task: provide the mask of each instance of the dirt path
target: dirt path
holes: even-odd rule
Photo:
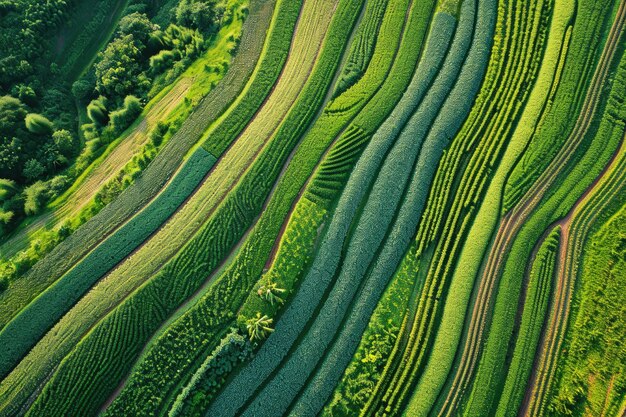
[[[556,369],[558,354],[563,343],[570,313],[571,302],[580,263],[580,258],[587,231],[602,210],[623,184],[626,174],[623,170],[615,169],[617,165],[624,164],[623,156],[626,151],[626,135],[621,144],[602,171],[576,202],[567,215],[554,224],[561,227],[561,239],[556,269],[557,275],[555,295],[549,322],[543,333],[538,353],[534,362],[531,377],[531,383],[528,387],[520,415],[537,415],[548,392],[550,382],[553,380]],[[617,172],[615,180],[611,182],[610,174]]]
[[[608,75],[609,67],[618,45],[619,36],[623,30],[626,7],[626,1],[622,1],[597,67],[592,79],[592,84],[589,89],[580,115],[573,130],[564,146],[540,177],[512,210],[503,217],[488,256],[486,266],[481,277],[466,340],[464,344],[461,362],[457,370],[446,400],[439,416],[446,416],[453,413],[470,382],[479,358],[481,344],[485,336],[485,330],[489,314],[495,301],[494,290],[515,237],[537,206],[562,169],[572,158],[576,149],[584,137],[596,112],[604,83]]]

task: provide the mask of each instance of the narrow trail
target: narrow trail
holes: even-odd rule
[[[623,31],[626,14],[626,0],[622,0],[615,20],[611,29],[583,105],[581,113],[572,132],[569,136],[564,146],[539,178],[511,211],[502,218],[492,246],[487,257],[487,263],[481,277],[468,331],[468,335],[463,348],[461,363],[457,371],[441,412],[440,416],[449,415],[454,412],[470,381],[479,358],[481,343],[484,337],[488,316],[494,302],[494,291],[514,238],[538,205],[548,189],[562,170],[572,160],[575,151],[585,136],[598,107],[603,86],[607,78],[610,65],[616,52],[620,35]]]
[[[561,239],[557,264],[556,290],[549,322],[543,333],[538,353],[533,364],[531,383],[528,387],[519,416],[534,416],[540,413],[556,371],[557,357],[563,343],[569,320],[573,292],[577,278],[582,254],[582,247],[589,229],[603,209],[623,186],[626,179],[626,161],[624,157],[626,150],[626,134],[621,144],[601,172],[579,198],[565,217],[554,224],[561,227]]]

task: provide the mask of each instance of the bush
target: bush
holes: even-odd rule
[[[46,135],[51,134],[53,130],[53,126],[52,122],[45,117],[39,114],[34,113],[30,113],[26,115],[25,122],[26,127],[28,131],[37,135]]]
[[[54,132],[52,136],[54,142],[58,149],[62,155],[67,157],[75,154],[77,146],[77,143],[73,135],[67,130],[62,129]]]
[[[105,104],[105,98],[101,96],[97,99],[92,101],[87,107],[87,115],[94,125],[99,126],[106,126],[109,120],[109,116]]]
[[[35,180],[41,177],[45,173],[45,169],[43,165],[39,161],[35,159],[31,159],[26,162],[24,166],[23,173],[24,177],[31,181]]]
[[[129,95],[124,100],[124,106],[120,109],[115,111],[110,114],[110,118],[111,128],[114,134],[117,135],[121,134],[137,117],[141,112],[143,107],[139,99],[135,96]]]
[[[48,199],[48,190],[44,182],[39,181],[24,189],[24,196],[25,200],[24,205],[24,210],[27,215],[31,215],[39,213],[42,209],[46,203]]]

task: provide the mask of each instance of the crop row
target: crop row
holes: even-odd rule
[[[406,97],[396,108],[400,114],[413,114],[407,122],[398,124],[394,112],[372,139],[372,143],[380,141],[384,136],[391,147],[379,154],[386,155],[366,196],[359,204],[362,208],[352,221],[352,231],[345,239],[341,265],[334,273],[333,284],[316,316],[299,337],[297,347],[292,345],[289,356],[279,369],[273,369],[273,379],[262,386],[243,415],[277,415],[284,412],[297,394],[292,410],[297,416],[306,410],[321,409],[351,355],[351,345],[357,341],[369,310],[373,308],[413,234],[420,216],[428,185],[428,164],[432,149],[426,136],[432,123],[456,81],[471,42],[474,11],[470,2],[464,13],[471,18],[460,25],[445,62],[441,65],[455,26],[454,18],[449,15],[440,15],[442,22],[435,16],[433,34],[443,32],[443,44],[433,67],[417,73]],[[329,363],[320,361],[333,341],[335,345]],[[429,85],[428,91],[424,96],[410,94]],[[314,274],[304,278],[303,287],[310,278],[319,283],[319,276]],[[390,129],[398,129],[399,135],[386,135]],[[306,379],[315,371],[322,377],[315,376],[311,382]],[[343,323],[342,335],[335,337]],[[284,383],[291,387],[290,391],[283,390]],[[438,135],[433,134],[429,139],[433,142]],[[292,302],[298,303],[299,293]],[[350,320],[343,322],[350,312]],[[427,77],[437,74],[434,80]],[[266,405],[271,397],[271,406]],[[306,384],[310,384],[300,393]]]
[[[449,300],[448,291],[454,276],[456,263],[464,247],[457,242],[465,239],[477,215],[478,208],[483,199],[493,172],[503,155],[505,146],[510,138],[521,114],[539,70],[540,60],[546,43],[547,29],[551,8],[550,3],[539,1],[515,8],[512,2],[502,5],[511,12],[511,24],[502,26],[504,30],[494,56],[493,72],[487,79],[484,100],[479,100],[474,116],[466,126],[467,130],[451,148],[441,164],[442,179],[438,193],[434,198],[433,213],[425,219],[420,239],[420,250],[429,245],[433,245],[433,253],[426,276],[426,280],[417,309],[410,313],[420,317],[419,326],[414,325],[414,355],[421,355],[422,361],[419,366],[426,367],[425,352],[431,352],[439,330],[437,325],[444,311],[444,300]],[[437,379],[444,377],[453,358],[448,356],[448,362],[433,364]],[[444,406],[453,408],[460,389],[453,384],[449,389],[453,396]],[[409,407],[422,407],[417,402],[417,391]],[[441,216],[442,211],[449,211],[450,215],[444,221]],[[416,372],[412,369],[410,378],[415,378]],[[448,175],[454,171],[459,175]],[[420,310],[422,305],[426,312]]]
[[[508,417],[517,416],[519,405],[522,400],[531,372],[532,360],[535,356],[541,333],[546,318],[551,291],[556,272],[556,261],[558,250],[560,229],[556,227],[549,232],[544,240],[540,241],[536,252],[525,278],[525,293],[520,301],[522,310],[517,332],[517,339],[496,412],[496,416]]]
[[[614,232],[624,230],[624,201],[618,197],[623,193],[626,176],[625,140],[604,174],[568,215],[570,222],[570,246],[567,250],[566,263],[561,272],[562,280],[576,282],[579,302],[572,304],[565,342],[553,344],[551,353],[547,348],[541,358],[548,356],[567,348],[568,355],[554,358],[553,388],[548,399],[547,415],[584,413],[598,415],[621,415],[619,386],[623,383],[619,380],[623,374],[624,363],[619,352],[623,331],[623,302],[619,301],[624,298],[622,274],[617,272],[624,269],[624,262],[617,255],[623,251],[620,234]],[[547,336],[545,346],[555,338]],[[539,370],[547,369],[542,366],[546,361],[541,360]],[[535,392],[529,390],[528,397],[533,398]],[[562,320],[568,322],[566,312]]]
[[[338,96],[357,82],[360,77],[364,74],[367,68],[374,51],[381,23],[389,0],[380,0],[367,3],[362,19],[359,23],[350,47],[349,53],[345,61],[340,75],[334,89],[333,96]]]
[[[66,317],[61,324],[56,327],[54,332],[47,335],[45,339],[55,339],[55,355],[46,355],[39,351],[31,353],[37,359],[26,362],[22,370],[16,374],[15,381],[22,389],[13,388],[4,392],[14,397],[19,392],[20,397],[30,395],[27,390],[33,390],[49,372],[54,362],[66,355],[73,346],[92,325],[140,284],[144,280],[150,278],[162,265],[166,260],[177,252],[177,246],[170,243],[181,237],[181,232],[186,231],[188,239],[203,223],[202,219],[207,216],[206,193],[212,191],[200,188],[171,222],[165,224],[167,230],[161,229],[154,238],[142,246],[143,251],[128,259],[87,296],[92,300],[81,300]],[[294,28],[300,9],[291,2],[276,9],[279,16],[290,16],[291,24],[281,26],[268,40],[272,46],[271,51],[266,54],[260,65],[276,65],[276,61],[283,55],[278,47],[282,38],[291,39],[292,33],[288,30]],[[48,340],[38,345],[52,346],[52,341]],[[204,213],[198,202],[204,202]],[[72,323],[69,319],[72,315],[76,318]],[[39,372],[33,372],[33,367],[37,367]],[[142,260],[141,254],[146,254],[146,258]],[[27,378],[18,376],[27,374]],[[160,238],[160,234],[168,237]],[[171,244],[162,245],[166,241]],[[285,24],[285,17],[281,19]]]
[[[152,372],[156,362],[165,365],[177,376],[185,373],[192,365],[185,363],[191,355],[202,357],[202,353],[211,343],[212,338],[226,326],[245,296],[260,274],[272,247],[274,239],[282,223],[282,219],[287,215],[294,199],[305,182],[314,165],[324,151],[324,144],[329,142],[330,138],[320,142],[316,136],[307,135],[297,150],[275,189],[258,222],[242,246],[234,260],[216,282],[196,304],[155,341],[154,345],[147,353],[129,383],[153,387],[157,390],[162,389],[161,375]],[[124,395],[131,396],[135,394],[129,389]],[[177,353],[172,358],[172,351]]]
[[[215,214],[210,219],[207,225],[155,279],[169,282],[172,276],[176,276],[176,280],[189,286],[202,284],[206,279],[207,272],[213,269],[254,220],[281,171],[283,165],[324,98],[351,28],[344,24],[354,18],[361,6],[360,2],[340,2],[315,70],[298,100],[276,134],[270,141]],[[107,412],[114,415],[138,408],[151,408],[168,399],[178,384],[176,376],[186,375],[192,358],[202,355],[203,349],[194,350],[198,342],[209,343],[224,327],[229,325],[233,314],[231,303],[241,296],[236,286],[248,284],[237,276],[225,281],[222,275],[215,284],[209,287],[207,292],[197,305],[207,297],[211,312],[205,317],[216,331],[210,338],[193,341],[191,347],[183,343],[185,353],[191,351],[188,355],[169,352],[167,357],[161,356],[163,344],[172,342],[177,343],[176,336],[167,330],[149,349],[123,391]],[[158,371],[179,360],[181,365],[165,382]],[[186,299],[178,299],[167,303],[166,309],[173,309]],[[151,401],[145,402],[132,399],[136,395],[148,395]],[[307,18],[313,18],[317,13],[307,13]],[[178,320],[184,320],[191,314],[185,314]],[[194,333],[194,340],[203,337]],[[216,308],[219,303],[226,308]],[[140,384],[141,389],[132,389]],[[192,294],[186,290],[187,298]],[[155,361],[160,363],[152,367]],[[145,373],[142,369],[151,370]]]
[[[609,66],[613,59],[618,35],[623,28],[624,14],[614,22],[611,32],[583,106],[583,110],[564,146],[530,191],[504,219],[504,224],[498,234],[506,237],[501,243],[493,246],[492,251],[509,255],[505,260],[501,260],[487,273],[496,276],[501,273],[489,331],[472,390],[467,402],[469,415],[483,415],[496,406],[495,402],[499,396],[507,367],[506,359],[514,327],[517,305],[509,301],[519,299],[523,270],[532,250],[532,242],[536,242],[548,225],[566,214],[572,205],[602,169],[621,138],[613,129],[613,134],[595,134],[599,126],[590,124],[599,105],[607,99],[599,94],[605,84]],[[593,141],[583,139],[593,137]]]
[[[152,279],[96,326],[59,368],[31,409],[30,413],[37,413],[40,408],[44,410],[62,410],[80,390],[81,397],[91,397],[90,407],[97,407],[125,374],[140,352],[129,349],[134,346],[143,346],[165,318],[174,312],[177,306],[191,296],[250,224],[259,211],[290,152],[312,117],[323,98],[337,65],[351,27],[345,25],[355,14],[360,5],[341,3],[315,70],[297,101],[278,131],[259,155],[255,162],[197,235]],[[111,357],[107,338],[116,335],[117,344],[129,350],[125,357]],[[128,403],[118,402],[117,407],[152,407],[163,398],[151,396],[149,401]],[[71,385],[87,388],[95,379],[100,385],[100,390],[87,392],[83,389],[74,389]],[[142,321],[137,314],[150,316],[150,320]],[[141,323],[139,330],[131,333],[132,326]],[[142,387],[135,394],[146,394],[147,390]],[[316,14],[307,12],[306,19],[312,19]],[[54,405],[50,398],[63,403]],[[162,395],[168,395],[161,385]],[[90,375],[86,375],[85,369],[91,370]],[[64,395],[56,395],[60,390]]]
[[[136,181],[117,198],[61,243],[50,253],[34,265],[30,271],[12,284],[10,290],[0,295],[4,307],[0,316],[0,325],[4,324],[36,295],[66,272],[100,242],[147,204],[162,188],[167,180],[179,166],[185,154],[200,138],[208,125],[218,117],[239,93],[250,76],[263,46],[264,38],[255,34],[264,32],[270,21],[267,15],[273,3],[267,2],[261,11],[256,11],[256,5],[251,5],[251,13],[244,24],[243,35],[237,54],[224,78],[198,105],[174,135]]]
[[[43,292],[17,315],[0,333],[0,343],[8,347],[0,360],[0,377],[5,377],[9,372],[32,347],[85,293],[100,278],[126,257],[147,238],[157,230],[159,226],[171,216],[193,191],[210,170],[217,159],[204,150],[198,150],[191,155],[165,189],[139,213],[110,235],[76,265]]]
[[[344,321],[341,333],[334,341],[334,346],[327,352],[325,361],[300,399],[299,404],[301,411],[307,403],[319,410],[332,391],[332,387],[325,384],[326,380],[337,381],[352,358],[374,308],[412,239],[427,198],[429,186],[435,171],[436,163],[447,144],[445,139],[453,137],[460,127],[465,115],[469,112],[472,100],[462,101],[460,97],[471,98],[477,93],[484,69],[485,56],[488,52],[489,32],[482,24],[490,25],[488,13],[479,14],[474,38],[463,30],[471,31],[473,25],[472,8],[479,8],[468,2],[461,7],[461,22],[447,60],[432,88],[436,89],[440,80],[450,76],[449,67],[462,68],[453,90],[447,96],[445,103],[431,127],[421,150],[414,173],[393,227],[389,232],[387,239],[361,288],[360,298],[354,302],[350,316]],[[453,62],[458,58],[463,59],[459,52],[456,39],[462,39],[461,44],[472,41],[472,48],[463,64]],[[412,118],[405,132],[410,137],[421,136],[411,129],[411,123],[430,125],[420,118],[422,112],[421,108]],[[423,109],[432,109],[432,104],[427,97],[422,104]],[[480,11],[485,12],[482,4]],[[372,375],[368,379],[372,381]]]
[[[544,104],[549,98],[549,92],[558,77],[558,69],[567,49],[566,33],[570,33],[568,24],[574,9],[574,1],[556,1],[554,8],[557,13],[553,15],[547,46],[538,76],[523,113],[489,185],[488,189],[466,238],[451,280],[447,298],[455,301],[444,306],[439,328],[432,347],[429,360],[418,383],[409,410],[418,415],[425,414],[434,407],[433,413],[440,412],[442,416],[454,409],[451,400],[461,391],[456,387],[465,368],[455,356],[465,359],[471,356],[466,346],[458,355],[457,351],[464,325],[464,319],[475,276],[477,275],[500,211],[500,201],[505,180],[518,157],[523,151],[534,130],[534,126],[540,118]],[[404,279],[396,290],[390,292],[389,297],[393,297],[395,293],[407,291],[405,281],[412,282]],[[420,257],[427,263],[432,252],[427,251]],[[448,378],[451,387],[441,391]],[[476,325],[477,321],[472,318],[470,326]],[[453,368],[457,371],[448,375]],[[419,279],[415,285],[421,285]]]
[[[580,113],[585,96],[584,93],[590,84],[594,65],[604,42],[612,14],[611,11],[615,2],[609,1],[602,3],[596,3],[594,7],[588,7],[584,1],[578,8],[575,18],[577,23],[574,27],[563,76],[559,81],[553,100],[548,106],[542,125],[538,129],[537,133],[507,181],[503,206],[503,212],[509,211],[538,178],[563,145],[568,132],[572,130],[576,117]]]
[[[436,314],[436,306],[443,297],[441,282],[450,272],[450,267],[445,265],[452,261],[441,255],[453,255],[458,248],[458,244],[452,245],[451,235],[455,237],[454,241],[458,243],[458,237],[468,225],[468,215],[471,211],[468,206],[476,203],[474,196],[484,183],[484,173],[476,172],[473,167],[482,165],[482,158],[489,158],[493,155],[484,149],[484,142],[478,146],[472,146],[474,124],[485,122],[481,112],[484,104],[492,104],[492,100],[485,100],[486,95],[494,94],[500,86],[506,86],[514,90],[514,85],[497,81],[489,74],[487,83],[459,137],[455,139],[442,160],[429,198],[429,202],[417,236],[417,241],[421,246],[409,252],[409,256],[418,256],[430,246],[435,248],[430,265],[422,263],[421,268],[427,267],[424,286],[421,297],[408,313],[410,317],[420,318],[420,322],[412,325],[413,319],[405,320],[396,341],[405,344],[404,348],[395,347],[372,396],[363,414],[367,415],[379,407],[395,412],[406,404],[410,390],[424,362],[429,339],[435,332],[431,324],[421,322],[421,320],[432,320],[431,314]],[[449,219],[452,224],[445,227],[439,226],[432,231],[431,222],[439,220],[436,212],[432,211],[433,203],[451,214]],[[464,181],[451,181],[457,171],[462,177],[463,171],[458,168],[463,167],[467,172]],[[467,151],[475,151],[474,157],[463,163],[458,162]],[[460,201],[444,202],[450,198],[446,195],[447,190]],[[489,120],[495,124],[503,115],[496,116]],[[498,54],[493,54],[492,61],[498,63]],[[494,136],[487,134],[484,141],[489,145],[489,138]],[[516,55],[513,50],[511,54],[514,63]],[[433,243],[436,237],[442,238],[438,243]],[[494,88],[490,93],[489,88],[490,83]],[[506,37],[496,37],[496,39],[506,39]],[[490,71],[495,70],[492,63]],[[405,337],[404,332],[411,335]]]
[[[603,117],[593,140],[604,144],[621,143],[606,166],[574,204],[569,212],[560,222],[563,232],[563,246],[561,253],[557,284],[558,291],[552,304],[549,324],[546,329],[540,352],[537,359],[539,372],[533,380],[529,389],[529,401],[524,413],[546,413],[546,406],[550,400],[552,406],[564,412],[572,409],[574,405],[567,394],[556,398],[552,394],[552,387],[556,386],[556,376],[558,355],[563,345],[569,318],[573,288],[578,276],[578,262],[582,257],[582,251],[586,237],[600,215],[617,195],[622,187],[625,174],[623,168],[626,163],[623,158],[624,142],[624,119],[616,119],[613,115],[623,113],[626,108],[624,100],[626,65],[626,55],[623,54],[613,82],[612,89],[607,99]],[[594,166],[594,158],[602,154],[601,148],[590,148],[587,152],[592,153],[580,159],[583,169]],[[622,7],[620,11],[623,19],[626,8]],[[566,207],[559,207],[558,212],[562,212]]]
[[[415,107],[420,101],[430,82],[429,77],[433,77],[437,71],[438,65],[433,68],[427,68],[422,72],[418,72],[409,92],[401,102],[408,107],[399,106],[391,119],[385,122],[358,162],[340,200],[327,232],[322,242],[317,256],[309,273],[302,283],[298,293],[278,323],[276,331],[263,345],[260,352],[251,364],[261,376],[251,373],[249,367],[244,369],[238,376],[247,373],[245,381],[238,381],[239,386],[229,386],[233,395],[242,395],[251,388],[246,384],[254,384],[281,362],[274,359],[277,353],[282,356],[293,342],[297,331],[294,322],[303,327],[336,272],[328,269],[331,264],[337,266],[339,253],[336,249],[339,242],[346,239],[349,227],[364,196],[374,180],[374,176],[397,135]],[[392,150],[393,154],[383,168],[386,174],[374,187],[379,198],[371,200],[364,210],[366,218],[370,219],[379,208],[380,195],[389,191],[393,187],[385,187],[385,179],[389,180],[396,175],[405,175],[404,183],[412,171],[411,157],[415,159],[421,141],[412,144],[413,135],[423,136],[428,128],[418,122],[436,116],[437,102],[441,103],[459,67],[449,66],[448,80],[443,75],[438,84],[439,95],[433,93],[427,100],[432,106],[424,105],[421,117],[413,119],[412,130],[405,132],[400,145]],[[362,268],[353,275],[345,270],[337,282],[342,281],[343,290],[349,292],[351,278],[358,281],[360,274],[364,273],[368,263],[367,258],[373,256],[373,252],[377,252],[377,244],[371,242],[370,249],[360,254],[355,248],[363,248],[369,245],[359,245],[351,241],[347,256],[358,258],[363,255],[364,263],[347,261],[343,265],[349,264]],[[356,229],[360,239],[368,239],[368,234],[373,231],[366,226],[376,227],[376,222],[364,222]],[[229,405],[228,413],[235,412],[236,406],[231,408],[233,397],[223,399],[229,392],[222,394],[222,404],[214,403],[213,408],[222,410],[221,406]],[[331,305],[346,308],[346,302],[336,303],[326,301],[326,308],[322,308],[323,315],[327,315],[332,309]],[[403,157],[409,158],[403,164],[409,164],[408,168],[394,171],[394,162],[401,162]],[[390,221],[396,215],[393,207],[385,213],[386,221]],[[382,223],[377,232],[379,240],[385,235],[386,227]],[[395,190],[396,204],[403,194],[403,187]],[[335,287],[331,293],[333,297],[341,297],[343,292]],[[292,354],[286,367],[292,367],[297,362]],[[288,395],[294,395],[294,392],[281,395],[281,401],[289,401]],[[311,361],[324,352],[312,349],[318,353],[310,356]],[[273,406],[284,407],[289,403],[277,404],[274,397]],[[318,320],[316,324],[328,325],[328,321]],[[329,331],[323,340],[328,336],[332,339],[334,332]],[[316,339],[309,333],[305,340]],[[304,381],[298,381],[290,386],[295,386]],[[260,370],[268,361],[270,365]],[[257,398],[254,404],[263,402]],[[248,409],[248,413],[260,410]],[[340,325],[335,318],[335,325]],[[283,339],[277,341],[277,336]],[[424,84],[419,86],[421,80]]]
[[[324,196],[316,196],[313,192],[316,181],[325,164],[336,154],[344,152],[346,142],[351,142],[353,138],[368,136],[352,122],[361,110],[370,114],[381,110],[370,107],[369,102],[385,84],[388,78],[392,77],[397,73],[393,69],[392,64],[397,55],[404,52],[406,42],[401,43],[407,20],[409,0],[392,0],[388,5],[379,33],[380,37],[371,61],[377,64],[370,66],[362,78],[357,84],[328,104],[320,117],[307,134],[307,140],[324,143],[328,150],[315,170],[311,180],[304,184],[302,191],[304,199],[292,209],[294,213],[302,213],[298,218],[288,219],[277,253],[268,272],[258,285],[262,285],[272,278],[276,278],[275,282],[289,294],[310,264],[313,255],[312,246],[308,246],[305,250],[295,251],[288,245],[282,245],[282,241],[289,239],[296,235],[302,236],[302,241],[311,244],[316,242],[327,213],[335,203],[341,183],[338,188],[331,188]],[[260,301],[255,293],[251,293],[240,312],[240,323],[254,316],[261,306],[273,317],[278,306],[268,306]],[[342,112],[333,111],[338,100],[344,103],[352,103]],[[300,274],[293,274],[283,268],[291,265],[299,265]],[[392,108],[390,103],[387,107],[389,112]]]

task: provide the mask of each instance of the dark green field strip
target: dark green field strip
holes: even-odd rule
[[[593,69],[598,60],[610,24],[611,12],[616,1],[597,1],[593,2],[579,1],[575,17],[576,23],[573,30],[565,64],[554,98],[534,138],[507,181],[503,206],[503,212],[509,211],[530,188],[564,144],[568,133],[573,129],[576,117],[581,112],[586,90],[592,81]]]
[[[50,286],[28,305],[10,322],[0,332],[0,345],[7,346],[0,360],[0,378],[4,378],[30,349],[98,280],[125,258],[158,229],[178,208],[201,182],[216,161],[215,157],[202,149],[193,153],[162,192],[140,212],[110,235],[63,276]]]
[[[365,13],[362,23],[358,27],[347,58],[336,85],[333,93],[334,97],[339,95],[357,82],[366,70],[373,54],[383,16],[385,12],[389,0],[384,0],[380,1],[367,1]]]
[[[594,115],[605,115],[610,94],[621,94],[624,86],[613,84],[609,96],[598,94],[606,87],[607,76],[611,62],[615,63],[616,40],[623,33],[624,13],[615,21],[587,96],[574,130],[548,169],[531,189],[532,193],[524,197],[517,206],[504,217],[504,221],[510,218],[512,226],[498,232],[508,236],[504,243],[492,249],[509,255],[498,265],[495,273],[501,270],[492,316],[484,349],[471,394],[467,401],[469,415],[484,415],[494,409],[500,397],[509,363],[511,344],[518,304],[509,301],[519,299],[524,270],[534,245],[550,224],[567,214],[574,203],[601,171],[614,152],[623,134],[621,125],[616,125],[611,115],[600,123],[592,123]]]
[[[310,122],[326,93],[352,27],[345,22],[353,22],[362,4],[341,2],[333,19],[320,56],[310,79],[273,139],[266,146],[256,161],[203,228],[162,270],[95,327],[91,332],[62,363],[29,411],[29,415],[66,415],[90,415],[99,407],[133,365],[142,347],[163,321],[203,283],[207,276],[240,237],[256,216],[293,147]]]
[[[0,327],[4,326],[20,310],[49,285],[70,269],[100,242],[147,204],[162,188],[166,182],[180,165],[184,156],[195,143],[200,139],[207,127],[221,115],[242,90],[253,71],[262,49],[265,37],[258,34],[264,34],[269,26],[275,0],[254,1],[251,5],[249,15],[245,22],[240,46],[227,73],[222,80],[198,105],[194,111],[136,181],[117,198],[60,244],[49,254],[41,260],[25,275],[14,282],[8,290],[0,294],[0,302],[4,306],[0,311]]]

